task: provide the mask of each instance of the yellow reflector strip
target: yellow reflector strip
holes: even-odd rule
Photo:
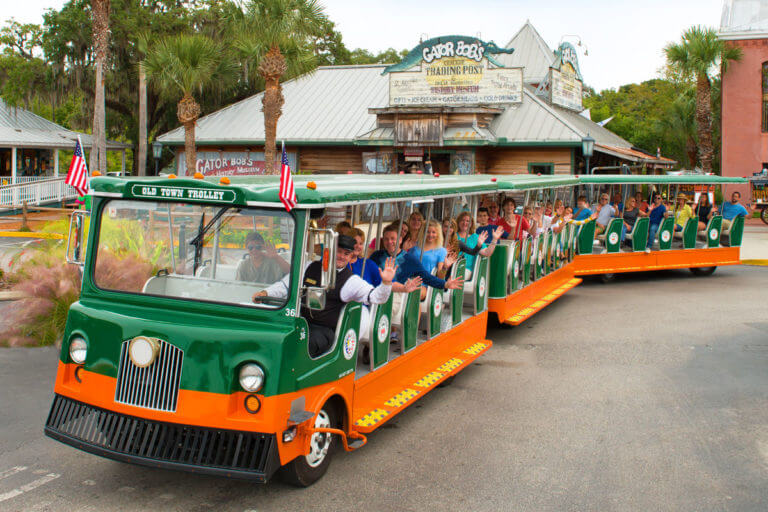
[[[417,391],[412,389],[406,388],[405,390],[386,401],[385,405],[392,407],[399,407],[403,405],[418,395],[420,393]]]
[[[478,342],[469,347],[463,351],[464,353],[472,355],[476,355],[484,350],[487,346],[486,344],[479,342]]]
[[[460,366],[463,362],[463,360],[456,358],[452,358],[442,365],[436,369],[439,371],[444,372],[449,372],[455,369]]]
[[[421,387],[428,387],[434,384],[440,380],[443,376],[443,374],[439,372],[431,372],[415,383],[414,382],[414,386]]]
[[[357,420],[355,424],[359,426],[363,426],[367,427],[372,426],[379,422],[388,416],[389,412],[385,410],[376,408],[364,416]]]

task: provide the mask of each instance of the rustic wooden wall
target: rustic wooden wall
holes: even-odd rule
[[[362,172],[362,156],[363,152],[376,151],[376,148],[338,147],[327,147],[305,146],[299,149],[299,170],[303,173],[346,173],[349,171],[356,173]]]
[[[489,174],[513,174],[528,173],[528,163],[546,163],[550,162],[555,164],[555,174],[571,174],[571,148],[545,147],[543,148],[490,148],[479,150],[476,159],[478,172],[485,172]],[[481,161],[485,164],[479,165]]]

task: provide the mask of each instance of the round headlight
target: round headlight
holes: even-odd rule
[[[128,349],[130,358],[134,365],[140,368],[144,368],[150,366],[154,361],[159,351],[159,344],[156,340],[140,336],[131,340]]]
[[[249,363],[241,367],[239,375],[239,382],[243,389],[248,392],[255,392],[262,388],[264,380],[264,372],[257,364]]]
[[[87,353],[87,343],[82,337],[76,337],[71,340],[69,348],[69,353],[71,358],[74,363],[78,364],[82,364],[85,362]]]

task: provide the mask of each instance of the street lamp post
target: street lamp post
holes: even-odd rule
[[[589,163],[594,151],[595,139],[588,134],[582,140],[582,149],[583,155],[586,159],[586,174],[591,174],[590,169]]]
[[[162,155],[162,144],[157,141],[153,141],[152,146],[153,155],[155,162],[155,175],[158,176],[158,170],[159,160]]]

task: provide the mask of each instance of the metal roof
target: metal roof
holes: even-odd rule
[[[559,114],[527,88],[523,88],[523,100],[521,104],[510,106],[506,111],[495,118],[491,124],[491,129],[497,138],[516,143],[533,143],[550,142],[581,143],[581,136],[575,128],[564,122]]]
[[[507,67],[523,67],[524,79],[525,83],[540,83],[546,76],[555,59],[554,53],[529,21],[529,19],[524,24],[505,46],[507,48],[514,48],[514,54],[501,54],[496,57],[499,62]]]
[[[52,122],[25,109],[17,107],[9,107],[0,97],[0,146],[5,146],[45,148],[72,149],[79,134],[84,147],[90,147],[92,142],[92,135],[72,131]],[[127,149],[132,145],[114,141],[107,141],[107,149]]]
[[[380,75],[385,65],[365,65],[361,66],[334,66],[320,67],[315,71],[282,84],[285,103],[277,127],[277,139],[295,142],[324,142],[351,143],[360,135],[374,129],[376,125],[376,116],[368,113],[368,108],[385,107],[388,103],[388,77]],[[210,143],[223,144],[262,144],[265,138],[262,105],[263,92],[198,119],[196,127],[196,140],[198,144]],[[159,142],[181,146],[184,142],[183,126],[158,137]]]

